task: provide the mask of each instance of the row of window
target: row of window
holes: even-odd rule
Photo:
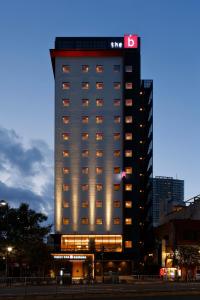
[[[127,141],[131,141],[133,138],[133,134],[131,133],[125,133],[125,140]],[[64,141],[68,141],[70,138],[70,133],[62,133],[62,137]],[[89,133],[87,132],[85,132],[81,134],[82,140],[84,140],[84,141],[89,139]],[[98,141],[103,140],[103,138],[104,134],[102,133],[96,133],[96,140]],[[116,132],[118,133],[113,133],[113,136],[114,140],[119,140],[120,138],[120,133]],[[139,141],[140,144],[144,144],[144,141],[142,140]]]
[[[81,65],[81,71],[84,73],[88,73],[92,67],[87,64],[83,65]],[[65,73],[70,73],[72,69],[73,68],[69,65],[62,65],[62,72]],[[99,64],[95,66],[96,73],[100,73],[104,72],[104,66],[100,64]],[[125,72],[131,73],[132,71],[133,73],[133,66],[131,65],[126,65],[125,68]],[[119,65],[113,65],[113,71],[116,72],[120,72],[121,68],[121,66]]]
[[[113,173],[116,174],[120,174],[122,172],[120,167],[114,167],[113,169]],[[103,168],[101,167],[96,167],[96,174],[98,175],[103,174]],[[133,172],[132,167],[125,167],[125,173],[128,174],[132,174]],[[89,168],[87,167],[82,167],[82,174],[89,174]],[[66,167],[63,167],[63,174],[70,174],[70,168]]]
[[[96,123],[97,124],[102,124],[104,120],[104,116],[97,116],[95,117]],[[70,122],[70,117],[68,116],[63,116],[62,118],[63,124],[69,124]],[[82,116],[81,119],[83,124],[88,124],[89,122],[89,116]],[[125,123],[127,123],[128,124],[133,122],[133,117],[131,116],[125,116]],[[114,116],[113,119],[114,119],[114,123],[119,124],[121,121],[121,117],[119,116]]]
[[[81,224],[84,225],[88,225],[89,223],[89,218],[85,217],[81,218]],[[116,225],[120,225],[121,223],[121,221],[119,217],[115,217],[114,219],[113,217],[113,224]],[[127,225],[132,225],[132,218],[125,218],[124,222],[126,226]],[[70,219],[68,218],[63,218],[63,225],[69,225],[70,223]],[[96,218],[96,225],[102,225],[103,223],[103,219],[101,218]]]
[[[125,99],[125,106],[130,107],[134,106],[133,105],[133,99]],[[96,106],[99,107],[103,107],[104,103],[104,100],[102,99],[96,99]],[[84,107],[88,107],[90,103],[90,100],[88,99],[82,99],[82,106]],[[70,99],[63,99],[62,102],[64,107],[69,107],[70,105]],[[115,107],[119,107],[121,103],[121,100],[119,99],[115,99],[113,100],[113,104]],[[145,110],[142,106],[141,108],[140,106],[139,111],[143,111]]]
[[[103,206],[103,201],[101,200],[96,200],[95,204],[96,208],[102,208]],[[113,203],[113,207],[116,208],[120,208],[121,206],[121,202],[118,200],[114,200]],[[124,202],[125,208],[132,208],[132,201],[128,200],[127,200]],[[85,200],[81,202],[81,207],[84,208],[88,208],[89,206],[89,201]],[[63,208],[69,208],[70,206],[70,202],[66,200],[64,200],[63,203]]]
[[[125,184],[124,188],[126,192],[127,191],[132,191],[133,189],[133,185],[131,184]],[[81,186],[81,190],[84,191],[88,191],[89,189],[89,184],[82,184]],[[103,184],[97,184],[95,185],[96,191],[98,191],[99,192],[103,190]],[[70,190],[70,185],[65,183],[64,185],[63,183],[63,191],[66,192]],[[113,190],[115,191],[119,191],[121,187],[120,184],[113,184]],[[139,190],[140,193],[142,193],[145,191],[143,190]]]
[[[69,90],[71,87],[71,82],[62,82],[62,89],[65,90]],[[90,89],[90,83],[88,82],[82,82],[81,84],[81,88],[84,90],[86,90]],[[97,90],[101,90],[104,89],[104,82],[96,82],[96,84],[95,85]],[[120,90],[121,88],[121,83],[119,82],[113,82],[113,88],[116,90]],[[125,85],[125,89],[130,90],[134,89],[133,88],[133,83],[131,82],[126,82]]]

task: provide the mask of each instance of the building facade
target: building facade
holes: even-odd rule
[[[140,38],[135,35],[120,37],[73,37],[56,38],[55,49],[50,50],[55,81],[55,231],[54,240],[55,246],[54,257],[59,263],[59,267],[63,265],[70,270],[72,277],[82,278],[88,275],[89,269],[88,265],[92,265],[92,276],[97,276],[107,271],[112,271],[125,274],[132,272],[141,264],[145,246],[145,240],[146,232],[151,225],[149,212],[152,204],[152,146],[152,101],[153,85],[152,80],[141,80],[140,69]]]

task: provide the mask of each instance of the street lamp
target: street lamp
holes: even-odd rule
[[[0,207],[5,207],[7,204],[8,203],[4,200],[0,200]]]
[[[12,246],[8,246],[6,249],[6,277],[8,277],[9,273],[9,254],[12,252],[13,248]]]

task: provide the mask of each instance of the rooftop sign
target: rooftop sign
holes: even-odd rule
[[[118,49],[127,48],[138,48],[138,36],[136,35],[124,35],[124,41],[114,40],[110,42],[110,47],[115,49],[120,48]]]

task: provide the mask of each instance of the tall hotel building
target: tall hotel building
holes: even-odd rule
[[[151,225],[152,185],[152,123],[152,99],[153,85],[152,80],[141,80],[140,67],[140,38],[135,35],[126,35],[122,37],[57,37],[55,43],[55,49],[50,50],[55,82],[55,213],[54,256],[58,269],[62,268],[71,273],[73,278],[85,278],[92,271],[92,276],[99,277],[105,272],[112,271],[122,275],[130,274],[138,269],[143,264],[143,260],[147,246],[148,231]]]

